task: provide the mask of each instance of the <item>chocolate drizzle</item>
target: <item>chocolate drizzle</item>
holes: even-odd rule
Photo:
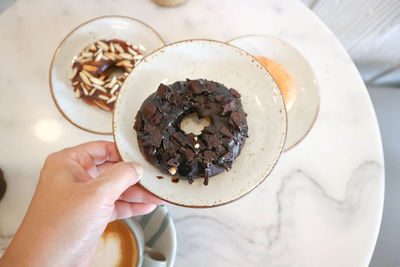
[[[235,159],[240,153],[248,134],[247,120],[241,102],[239,93],[234,89],[228,89],[223,85],[216,82],[201,79],[188,81],[181,81],[168,85],[160,84],[156,92],[151,95],[145,100],[137,114],[134,127],[136,131],[140,151],[149,162],[164,172],[184,178],[187,178],[190,184],[196,178],[204,177],[204,185],[208,184],[209,178],[225,170],[229,171]],[[207,117],[211,119],[210,125],[204,128],[201,134],[196,136],[192,133],[186,134],[179,126],[183,118],[192,113],[196,113],[199,119]]]
[[[3,172],[0,168],[0,200],[2,199],[6,191],[6,189],[7,185],[3,175]]]

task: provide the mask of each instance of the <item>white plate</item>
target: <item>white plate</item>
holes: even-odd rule
[[[58,109],[65,118],[74,125],[84,130],[95,133],[102,134],[112,134],[112,115],[107,112],[91,106],[85,103],[80,99],[75,99],[73,88],[71,82],[68,78],[71,72],[70,65],[74,56],[78,55],[87,45],[101,39],[120,39],[124,41],[129,41],[134,45],[142,44],[147,50],[144,54],[148,54],[152,51],[164,45],[164,42],[158,33],[149,26],[140,21],[133,18],[120,16],[107,16],[93,19],[78,26],[67,35],[57,48],[51,62],[49,78],[51,94]]]
[[[169,202],[179,205],[191,207],[209,207],[221,205],[235,200],[249,192],[262,182],[272,169],[278,160],[283,149],[287,129],[286,112],[281,94],[276,84],[264,67],[250,55],[243,50],[219,41],[203,40],[189,40],[170,44],[154,52],[144,59],[131,73],[122,87],[116,103],[113,119],[114,138],[120,154],[124,161],[138,161],[144,166],[145,172],[140,182],[145,188],[157,196]],[[235,161],[231,170],[212,177],[208,186],[203,186],[203,179],[196,179],[191,185],[183,179],[178,183],[173,183],[168,176],[162,173],[145,160],[139,150],[136,133],[133,129],[136,114],[144,100],[155,91],[161,82],[168,78],[168,83],[184,80],[187,78],[194,79],[203,78],[215,81],[238,90],[242,96],[242,102],[244,110],[248,115],[249,136],[239,156]],[[165,179],[156,179],[162,175]]]
[[[158,206],[155,211],[149,214],[142,216],[138,216],[134,217],[139,223],[142,226],[145,239],[146,246],[151,247],[161,252],[166,256],[167,260],[167,266],[172,267],[174,264],[176,254],[177,246],[177,240],[175,226],[166,206]]]
[[[265,35],[247,35],[232,39],[229,43],[245,50],[254,56],[263,56],[271,59],[283,65],[291,75],[296,85],[296,97],[292,107],[288,112],[288,129],[287,138],[285,146],[286,151],[298,144],[307,134],[311,129],[316,119],[319,109],[320,101],[319,88],[317,80],[311,66],[301,53],[291,45],[281,40]]]

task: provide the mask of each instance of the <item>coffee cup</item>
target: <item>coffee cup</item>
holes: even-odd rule
[[[139,223],[133,218],[122,220],[118,220],[110,223],[107,227],[98,243],[95,254],[89,267],[127,267],[167,267],[167,260],[164,254],[154,249],[145,246],[145,240],[143,231]]]

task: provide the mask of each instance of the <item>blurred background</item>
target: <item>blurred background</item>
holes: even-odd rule
[[[400,143],[397,139],[400,134],[400,123],[398,117],[400,111],[400,0],[300,0],[307,6],[319,17],[323,20],[341,42],[356,64],[366,84],[372,100],[380,127],[384,150],[386,179],[384,212],[379,237],[370,267],[386,267],[400,266],[400,207],[400,193]],[[0,0],[0,14],[13,4],[19,0]]]

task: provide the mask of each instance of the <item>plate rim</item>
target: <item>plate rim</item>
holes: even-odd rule
[[[284,103],[282,94],[279,89],[279,95],[281,100],[283,104],[284,117],[285,129],[283,136],[283,142],[277,157],[269,171],[262,177],[264,178],[259,179],[255,186],[248,191],[241,195],[235,198],[228,201],[216,204],[206,205],[190,205],[174,202],[170,200],[165,199],[155,194],[148,189],[142,184],[139,179],[138,184],[146,191],[160,199],[170,204],[182,207],[199,209],[214,208],[229,204],[244,197],[254,190],[262,183],[263,183],[276,166],[283,153],[287,137],[288,127],[288,117],[286,107]],[[234,45],[228,43],[224,41],[216,40],[205,38],[190,38],[192,39],[187,39],[169,43],[153,51],[144,57],[142,61],[146,61],[146,59],[156,53],[162,49],[182,43],[197,42],[197,41],[204,42],[216,43],[226,45],[234,48],[239,50],[245,54],[249,56],[262,66],[262,64],[252,55],[246,51]],[[116,148],[117,152],[123,161],[123,159],[116,139],[115,128],[115,114],[116,108],[113,109],[112,116],[112,134],[113,138]],[[120,95],[119,93],[116,100],[116,104]],[[271,77],[272,77],[270,73],[263,67]],[[274,80],[275,85],[277,86],[275,82]]]
[[[230,43],[232,42],[243,38],[254,37],[260,37],[272,39],[276,41],[280,42],[290,47],[300,55],[308,65],[314,77],[317,84],[316,84],[318,96],[319,99],[314,117],[307,131],[305,131],[303,136],[290,146],[289,147],[285,147],[283,152],[287,152],[295,147],[305,139],[305,138],[310,132],[314,126],[318,117],[319,116],[321,103],[320,84],[314,70],[309,62],[305,57],[298,49],[288,42],[284,40],[278,38],[267,34],[244,34],[246,35],[241,35],[228,40],[227,43],[234,45]],[[256,60],[260,62],[261,66],[262,65],[260,61],[256,58]],[[263,67],[268,71],[264,66]],[[273,79],[274,79],[272,75],[271,75]]]
[[[111,132],[105,132],[92,130],[78,124],[66,115],[59,105],[55,97],[52,80],[52,74],[54,66],[54,62],[57,56],[67,40],[72,34],[82,27],[95,21],[110,18],[118,18],[131,20],[135,22],[139,23],[143,25],[147,28],[154,33],[161,42],[163,48],[166,44],[166,42],[156,30],[146,23],[138,19],[132,17],[121,15],[106,15],[104,16],[96,17],[86,21],[74,27],[62,40],[58,45],[55,50],[51,59],[49,70],[49,87],[52,99],[56,107],[63,117],[70,123],[74,126],[82,130],[86,131],[90,133],[102,135],[113,135],[113,131]]]

